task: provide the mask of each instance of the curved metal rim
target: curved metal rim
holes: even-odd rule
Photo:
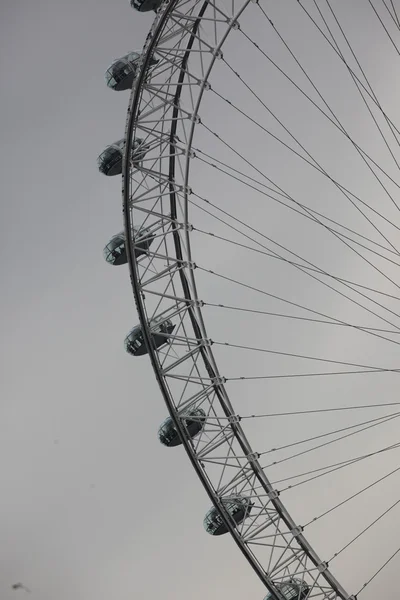
[[[160,368],[157,350],[153,345],[145,308],[132,239],[130,233],[133,226],[130,219],[129,205],[130,195],[130,164],[128,150],[132,144],[134,130],[139,113],[140,100],[153,53],[172,12],[180,0],[164,0],[159,10],[147,37],[141,61],[138,66],[139,74],[131,94],[127,118],[125,137],[126,141],[123,162],[122,176],[123,186],[122,193],[127,255],[133,292],[145,342],[155,375],[171,417],[179,433],[188,456],[211,501],[220,513],[230,533],[255,572],[270,592],[277,598],[282,598],[281,593],[238,535],[208,478],[197,458],[171,400],[168,388]],[[219,51],[225,41],[238,17],[252,0],[247,0],[229,24],[225,34],[215,49],[212,61],[201,85],[201,89],[193,116],[189,137],[186,146],[186,163],[184,192],[185,206],[185,233],[189,256],[190,251],[188,187],[191,147],[196,123],[196,119],[207,80]],[[348,595],[300,531],[295,534],[296,540],[313,564],[320,569],[323,577],[337,596],[344,600],[350,600],[355,597]],[[273,488],[257,460],[248,461],[258,480],[268,495],[272,493],[271,501],[290,531],[301,530],[296,524],[278,497],[275,497]],[[206,338],[206,331],[199,302],[195,302],[196,316],[193,307],[193,300],[197,301],[199,297],[193,299],[187,284],[185,272],[181,269],[180,274],[185,297],[190,305],[189,312],[196,339],[201,340]],[[236,422],[232,422],[231,427],[236,439],[247,455],[255,456],[241,426]],[[207,370],[214,377],[219,377],[216,362],[209,346],[201,348],[201,354]],[[217,385],[215,390],[225,414],[230,417],[236,416],[223,385]],[[176,129],[172,126],[170,136],[170,177],[174,173],[176,157],[174,141]],[[192,32],[183,61],[189,57],[195,32],[201,19],[201,15],[194,23]],[[176,258],[182,260],[179,237],[175,228],[174,235]],[[177,86],[176,96],[180,97],[185,71],[183,64],[180,74],[182,78]],[[170,200],[172,214],[175,200],[175,188],[170,186]],[[196,291],[196,286],[193,269],[189,269],[192,287]],[[204,0],[199,15],[210,5],[209,0]]]

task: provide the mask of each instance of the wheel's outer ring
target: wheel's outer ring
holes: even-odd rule
[[[221,515],[226,526],[240,549],[258,576],[272,595],[279,600],[285,600],[268,574],[244,542],[236,530],[201,464],[197,458],[175,409],[159,363],[157,351],[152,342],[135,255],[132,234],[133,224],[131,220],[129,207],[130,197],[130,163],[128,159],[140,110],[140,99],[153,53],[173,11],[180,0],[164,0],[157,14],[146,40],[141,61],[138,66],[139,73],[132,90],[127,116],[125,136],[126,140],[122,173],[122,183],[123,209],[127,255],[133,292],[145,343],[157,381],[171,417],[181,437],[183,445],[196,472],[210,499]],[[330,587],[335,596],[328,592],[326,598],[332,599],[355,600],[343,588],[330,571],[327,564],[320,559],[275,493],[273,487],[256,459],[252,459],[249,463],[260,484],[269,496],[274,507],[299,545]],[[205,330],[199,305],[195,314],[193,303],[184,269],[180,269],[181,282],[188,304],[188,309],[195,336],[198,340],[205,339]],[[175,157],[175,139],[174,128],[171,128],[170,141],[170,164],[169,168],[171,215],[174,215],[176,204],[174,183]],[[240,424],[232,418],[231,427],[236,439],[247,456],[255,456]],[[223,385],[219,384],[214,388],[223,409],[228,418],[236,416]],[[215,360],[209,347],[202,347],[201,354],[210,377],[218,377]],[[187,185],[188,181],[191,144],[196,123],[194,118],[186,150],[185,196],[186,206],[186,226],[188,215]],[[205,0],[198,14],[199,18],[193,22],[193,33],[190,38],[183,61],[187,62],[193,42],[194,36],[202,15],[210,3]],[[176,229],[174,236],[176,258],[182,260],[179,235]],[[197,113],[208,76],[214,62],[212,62],[204,79],[196,108]],[[177,86],[176,96],[180,97],[181,89],[185,74],[183,67],[180,74],[181,80]],[[215,51],[214,59],[233,26],[231,22],[226,34]],[[189,275],[195,290],[193,269],[189,269]],[[251,0],[248,0],[232,21],[236,19]],[[188,248],[190,248],[189,227],[186,232]]]

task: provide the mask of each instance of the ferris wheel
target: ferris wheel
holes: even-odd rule
[[[126,335],[125,350],[137,360],[150,360],[169,415],[160,425],[158,438],[166,448],[179,447],[186,452],[211,501],[203,526],[211,536],[230,535],[265,587],[268,600],[317,599],[368,600],[385,594],[387,577],[394,577],[400,549],[396,527],[400,513],[400,452],[398,387],[400,328],[400,120],[399,115],[400,13],[393,0],[313,0],[131,0],[132,7],[140,12],[155,11],[155,18],[142,51],[134,50],[114,62],[105,73],[108,87],[116,91],[131,90],[124,137],[108,146],[98,157],[98,169],[107,176],[122,175],[124,230],[112,236],[103,253],[110,265],[128,265],[139,321]]]

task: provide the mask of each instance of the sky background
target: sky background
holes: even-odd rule
[[[105,178],[97,172],[96,158],[104,146],[123,136],[128,95],[108,91],[102,74],[114,58],[142,47],[153,17],[131,11],[128,0],[45,1],[5,0],[0,9],[1,126],[0,167],[1,190],[2,300],[0,463],[2,485],[0,527],[0,599],[10,600],[25,593],[10,590],[13,583],[21,581],[31,590],[31,600],[123,600],[132,598],[178,600],[263,598],[263,589],[229,537],[213,540],[203,532],[202,519],[210,503],[182,451],[162,448],[155,434],[166,414],[149,362],[141,359],[139,368],[123,350],[123,338],[137,320],[127,269],[112,269],[103,261],[102,248],[110,236],[122,229],[120,178]],[[392,114],[399,101],[398,63],[385,58],[386,44],[364,46],[367,60]],[[320,153],[323,133],[304,127],[268,77],[271,102],[282,105],[292,125],[299,124],[299,132]],[[346,159],[325,147],[329,162],[362,191],[373,190],[351,169],[346,172]],[[232,197],[237,214],[250,215],[242,194],[229,187],[213,188],[225,202]],[[233,120],[222,111],[214,112],[207,98],[204,110],[212,125],[228,134]],[[262,153],[264,140],[241,124],[240,134],[243,145]],[[366,144],[371,143],[362,122],[353,122],[357,109],[341,106],[349,124]],[[363,545],[353,566],[363,578],[370,571],[368,545]],[[314,340],[323,354],[343,356],[341,341]],[[262,372],[263,362],[233,362],[228,353],[222,358],[224,366]],[[204,264],[220,266],[227,260],[208,243],[204,248]],[[372,541],[395,549],[395,536],[384,526]],[[229,287],[205,282],[215,299],[230,298]],[[385,389],[370,385],[370,401],[379,394],[394,394],[394,384],[390,381]],[[238,388],[237,395],[265,394],[259,383],[250,388]],[[270,151],[268,165],[275,173],[284,158]],[[210,311],[209,329],[215,339],[220,316]],[[271,269],[283,291],[294,281]],[[384,593],[393,591],[396,571],[392,564]],[[331,397],[345,395],[343,381],[330,389]],[[258,444],[265,438],[265,424],[252,431]],[[285,342],[283,331],[271,329],[270,340]],[[335,250],[325,247],[325,266],[331,266]],[[359,270],[359,264],[350,265],[343,254],[342,264],[348,273]],[[370,347],[370,359],[384,358],[379,346]],[[273,232],[279,232],[278,213],[267,223]],[[398,484],[385,490],[391,503],[398,493]],[[255,67],[246,74],[256,80],[266,76]],[[251,212],[255,224],[266,219],[266,207],[263,213]],[[303,185],[301,200],[316,200]],[[317,404],[321,389],[314,383],[311,393]],[[234,80],[225,81],[223,90],[234,92]],[[239,50],[235,57],[242,69],[247,65]],[[203,182],[205,196],[217,181]],[[353,446],[351,451],[362,453],[369,443]],[[292,179],[282,172],[288,190],[293,191]],[[209,144],[206,134],[199,132],[198,144]],[[246,259],[237,257],[240,273],[246,268]],[[363,398],[366,390],[356,388],[352,397]],[[321,488],[317,499],[323,503],[327,488]],[[296,292],[300,300],[306,293],[300,283]],[[396,355],[390,352],[385,359],[396,365]],[[315,241],[304,248],[315,256]],[[346,314],[346,304],[336,306],[340,314]],[[194,247],[199,253],[204,244],[194,240]],[[343,94],[330,90],[340,104]],[[262,272],[263,266],[255,262],[252,270]],[[356,11],[350,16],[357,31]],[[362,22],[367,35],[370,21]],[[220,325],[221,337],[229,330]],[[199,166],[197,182],[204,174]],[[261,401],[252,408],[262,410]]]

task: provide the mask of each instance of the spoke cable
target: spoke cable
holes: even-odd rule
[[[297,266],[296,264],[285,259],[275,252],[271,251],[280,258],[291,265],[329,289],[330,289],[351,302],[367,311],[369,313],[389,324],[394,328],[399,329],[396,325],[382,316],[363,305],[346,294],[338,290],[329,284],[321,280],[306,270],[306,266]],[[397,317],[400,317],[400,315],[358,290],[354,290],[350,285],[332,275],[332,278],[359,295],[360,295],[376,305]],[[230,228],[264,248],[268,248],[266,246],[246,234],[197,204],[191,200],[191,204],[212,216],[217,220],[222,222]],[[229,217],[269,240],[272,240],[228,213],[218,207],[206,199],[193,192],[193,195]],[[362,330],[372,335],[388,340],[389,339],[369,331]],[[303,261],[314,266],[314,265],[305,259],[298,257]],[[299,256],[293,253],[282,246],[287,251],[297,256]],[[321,274],[330,275],[322,271]]]
[[[365,369],[361,370],[352,370],[328,372],[319,372],[297,373],[289,373],[277,375],[265,375],[245,376],[225,377],[225,381],[244,381],[259,380],[280,379],[303,378],[313,377],[334,376],[362,374],[385,373],[395,373],[400,372],[400,369]]]
[[[293,442],[259,453],[260,457],[261,456],[269,454],[306,443],[327,437],[333,435],[354,429],[373,423],[385,422],[388,418],[400,415],[400,412],[396,412],[386,415],[358,423],[353,425],[340,428],[314,436]]]
[[[250,251],[273,259],[282,261],[293,266],[312,272],[329,277],[341,283],[344,283],[367,290],[374,293],[396,300],[400,301],[400,297],[353,281],[336,276],[324,271],[318,267],[302,265],[291,260],[287,259],[265,246],[264,247],[269,251],[264,251],[238,242],[215,233],[206,231],[193,226],[193,230],[204,235],[211,237]],[[287,252],[292,253],[291,251],[283,247]],[[258,243],[254,239],[250,238],[253,242]],[[224,223],[230,227],[228,223],[224,222]],[[273,243],[277,242],[271,239]],[[217,208],[215,204],[213,208]],[[368,296],[367,299],[372,300]],[[386,311],[386,307],[382,306]],[[395,314],[400,317],[398,313]],[[301,257],[302,260],[305,260]]]
[[[220,97],[229,105],[252,122],[259,128],[272,137],[318,172],[325,176],[328,180],[332,182],[335,186],[353,206],[385,240],[399,256],[399,251],[365,213],[361,209],[350,196],[355,198],[364,205],[372,210],[370,205],[348,190],[331,176],[326,171],[308,152],[304,147],[272,112],[252,89],[243,79],[240,74],[236,71],[224,60],[225,63],[228,67],[244,85],[257,99],[264,107],[277,121],[283,128],[305,152],[309,156],[313,162],[311,162],[256,121],[251,118],[246,112],[239,108],[232,102],[213,90],[216,95]],[[221,136],[215,136],[219,138]],[[390,194],[387,192],[390,198]]]
[[[283,74],[327,119],[340,131],[349,139],[385,192],[397,208],[399,208],[394,199],[366,159],[364,153],[368,158],[396,187],[400,188],[400,185],[367,154],[357,145],[341,124],[339,125],[332,119],[303,91],[301,87],[296,84],[258,45],[242,30],[240,30],[249,42]],[[235,74],[244,85],[257,99],[264,107],[299,145],[314,162],[317,166],[309,164],[325,175],[346,197],[353,205],[370,223],[398,253],[397,249],[354,203],[343,190],[346,189],[332,178],[307,151],[272,112],[252,89],[243,79],[238,72],[233,69],[225,59],[223,59],[228,68]],[[328,107],[330,111],[338,122],[341,123],[334,114],[332,110]]]
[[[334,364],[357,367],[365,369],[371,369],[380,371],[386,368],[384,367],[378,367],[350,362],[311,356],[274,350],[270,349],[247,346],[239,344],[235,344],[227,342],[213,341],[211,342],[215,345],[230,347],[231,348],[247,350],[257,352],[289,357]],[[398,372],[398,369],[387,369],[389,370]]]
[[[400,290],[400,285],[393,280],[380,269],[364,256],[339,236],[337,235],[331,230],[323,223],[319,220],[319,224],[324,228],[331,232],[334,236],[338,240],[347,247],[355,254],[365,262],[370,265],[373,269],[380,273],[383,277],[389,281],[396,287]],[[210,129],[203,123],[203,126],[225,144],[232,150],[247,162],[250,163],[245,158],[236,151],[226,142],[217,134]],[[195,196],[213,206],[217,210],[219,210],[225,214],[229,214],[224,211],[212,203],[208,200],[203,198],[197,194],[194,194]],[[239,222],[254,231],[257,231],[245,224],[231,215],[228,215],[233,219]],[[271,241],[268,237],[264,235],[259,232],[256,232],[260,235]],[[365,297],[362,293],[357,290],[352,290],[357,293]],[[327,283],[321,282],[324,286],[330,287]],[[343,294],[334,288],[330,288],[334,290],[339,294]],[[301,259],[309,264],[313,264],[303,259]],[[346,288],[350,286],[343,284]],[[368,299],[375,303],[377,303],[369,298]],[[312,275],[308,274],[310,276],[314,278]],[[357,303],[354,299],[353,302]],[[294,252],[294,256],[297,256]],[[385,306],[384,308],[388,310]],[[259,245],[261,245],[258,241]]]
[[[363,584],[363,585],[357,593],[357,595],[367,587],[373,580],[377,575],[381,573],[381,572],[393,559],[400,551],[400,546],[389,558],[376,572],[367,582]]]
[[[352,324],[342,323],[338,323],[326,320],[303,317],[281,313],[277,313],[269,311],[266,311],[235,306],[226,305],[219,303],[214,303],[203,301],[203,306],[208,306],[216,308],[223,308],[223,309],[262,315],[288,319],[293,320],[305,321],[314,323],[347,327],[352,327]],[[362,330],[376,331],[389,334],[396,335],[400,334],[400,331],[395,331],[386,329],[374,328],[365,326],[357,325],[356,328]]]
[[[273,482],[273,485],[316,473],[320,473],[319,478],[343,468],[345,468],[361,461],[395,449],[400,448],[400,441],[373,452],[328,465],[315,469],[280,479]],[[281,491],[285,491],[316,479],[317,478],[313,478],[302,481]],[[322,471],[327,471],[321,474],[320,472]]]
[[[200,156],[195,155],[200,161],[241,183],[249,188],[254,190],[266,197],[296,213],[302,217],[314,222],[320,224],[319,220],[307,213],[312,213],[346,230],[380,248],[398,257],[398,254],[392,249],[387,247],[327,216],[311,208],[276,190],[274,190],[265,184],[238,170],[197,148],[193,148],[195,151],[200,153],[240,175],[247,178],[254,183],[269,190],[283,197],[292,202],[307,212],[303,212],[287,204],[281,200],[261,190],[240,178],[226,171],[217,165],[204,159]],[[400,264],[371,249],[341,232],[325,225],[326,228],[356,244],[399,267]]]
[[[298,303],[296,303],[276,295],[266,291],[244,283],[206,268],[196,265],[196,268],[200,270],[208,273],[214,276],[230,282],[241,287],[248,289],[290,305],[301,309],[321,317],[323,317],[351,327],[355,327],[350,323],[330,316],[326,314],[307,307]],[[382,317],[381,318],[385,321],[389,323],[397,329],[400,329]]]
[[[303,526],[305,528],[326,516],[338,508],[339,508],[358,496],[367,491],[396,473],[400,471],[400,466],[399,466],[388,473],[362,489],[348,497],[344,500],[317,516]]]
[[[339,407],[333,407],[322,409],[315,409],[299,411],[293,411],[277,413],[267,413],[258,415],[254,414],[250,415],[238,415],[239,419],[265,418],[287,416],[316,414],[332,412],[337,412],[344,411],[365,409],[370,408],[379,408],[391,406],[396,406],[400,405],[400,402],[392,402],[388,403],[365,405],[359,405]]]
[[[345,64],[373,120],[397,166],[399,168],[398,163],[395,158],[388,142],[374,116],[360,88],[360,85],[367,92],[364,87],[354,73],[349,67],[344,57],[339,45],[325,19],[320,8],[315,0],[313,1],[331,37],[333,42],[337,49],[338,54]],[[327,3],[340,31],[341,32],[352,55],[361,73],[365,80],[367,85],[378,108],[380,109],[393,136],[398,145],[400,144],[395,132],[395,128],[385,112],[384,112],[374,91],[351,45],[329,3]]]

